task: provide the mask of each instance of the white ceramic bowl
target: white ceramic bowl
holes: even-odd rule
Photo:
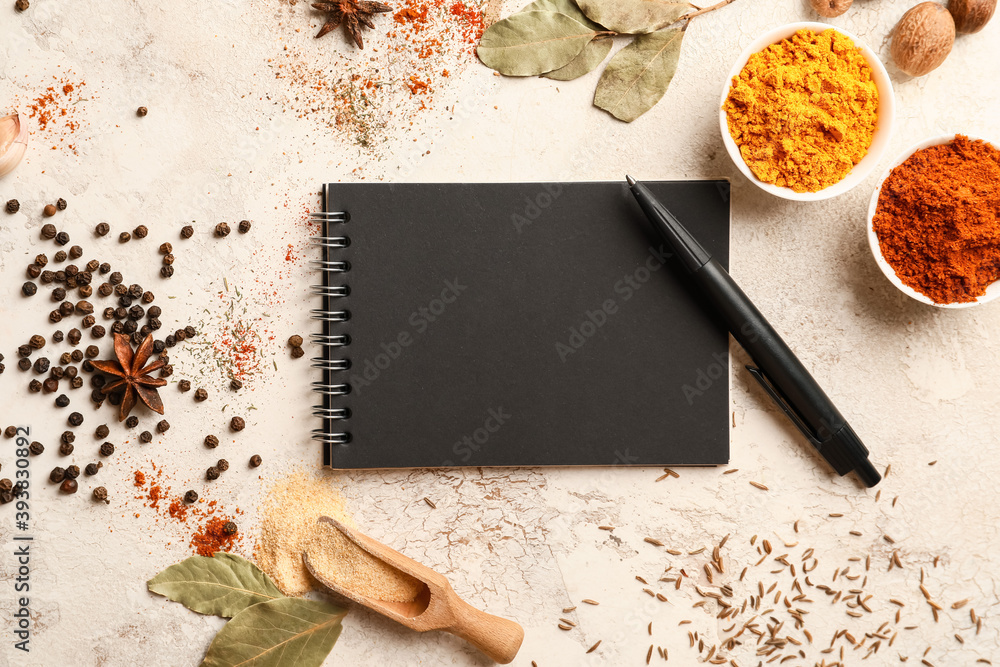
[[[866,178],[875,168],[884,156],[889,143],[893,127],[895,111],[894,96],[889,76],[876,54],[857,37],[848,32],[825,23],[813,22],[798,22],[781,26],[765,33],[752,42],[738,58],[725,82],[720,103],[720,125],[724,143],[733,161],[748,179],[766,192],[785,199],[801,201],[817,201],[837,196],[850,190]],[[726,112],[723,108],[728,97],[733,78],[739,75],[751,56],[769,46],[791,36],[800,29],[810,29],[817,33],[831,28],[851,39],[862,51],[864,57],[870,66],[879,95],[879,104],[877,112],[877,125],[870,148],[865,156],[841,181],[819,191],[800,193],[789,188],[761,182],[746,164],[729,132]]]
[[[1000,297],[1000,280],[993,283],[987,288],[985,294],[979,297],[977,301],[941,304],[935,302],[925,295],[904,284],[882,254],[877,235],[874,229],[873,222],[882,186],[892,169],[902,163],[918,150],[951,142],[955,137],[954,133],[924,140],[910,147],[896,158],[881,176],[870,201],[867,222],[867,231],[870,248],[877,264],[888,280],[906,295],[922,303],[941,308],[959,309],[980,305]],[[996,147],[1000,145],[986,139],[982,139]],[[982,138],[969,136],[970,139]]]

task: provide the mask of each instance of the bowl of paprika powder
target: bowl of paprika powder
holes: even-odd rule
[[[1000,296],[1000,150],[986,140],[951,134],[924,140],[904,151],[884,173],[872,196],[868,213],[868,240],[877,264],[888,279],[905,294],[922,303],[943,308],[966,308],[986,303]]]

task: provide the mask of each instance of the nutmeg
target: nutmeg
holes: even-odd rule
[[[836,17],[842,15],[852,6],[853,0],[810,0],[810,4],[813,10],[821,16],[828,18]]]
[[[905,13],[895,27],[892,35],[891,52],[894,61],[901,71],[912,76],[923,76],[940,66],[952,50],[956,32],[955,23],[950,12],[942,5],[935,2],[924,2],[915,6]]]
[[[981,30],[989,21],[992,17],[996,8],[997,0],[949,0],[948,9],[954,20],[955,28],[958,33],[975,33]]]

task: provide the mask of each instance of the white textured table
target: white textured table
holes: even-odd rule
[[[727,177],[733,180],[732,272],[816,375],[868,444],[877,468],[893,463],[880,495],[828,474],[743,370],[744,354],[733,348],[731,473],[694,468],[657,483],[660,469],[417,471],[333,474],[362,529],[447,574],[471,603],[524,624],[526,637],[517,665],[644,664],[650,642],[669,650],[670,664],[696,664],[689,629],[711,646],[753,615],[719,620],[715,601],[697,594],[730,582],[735,606],[774,581],[783,599],[763,599],[783,625],[774,635],[805,641],[783,602],[795,596],[790,569],[772,559],[786,553],[809,600],[796,600],[814,640],[758,659],[756,638],[747,631],[728,656],[744,667],[780,654],[796,665],[834,661],[844,646],[847,664],[858,664],[885,635],[865,664],[973,664],[977,658],[1000,659],[997,426],[1000,307],[940,312],[906,299],[881,276],[868,250],[863,221],[876,176],[837,201],[801,205],[766,197],[737,173],[719,138],[717,103],[729,65],[756,34],[783,22],[813,18],[800,2],[766,3],[743,0],[695,22],[688,30],[678,75],[660,105],[629,126],[590,106],[597,74],[569,83],[501,78],[453,49],[416,74],[384,39],[393,18],[380,16],[363,53],[352,51],[339,33],[317,41],[318,14],[288,0],[200,3],[65,3],[37,0],[21,15],[7,1],[0,10],[0,105],[23,111],[52,85],[58,111],[44,130],[36,118],[27,162],[0,183],[0,200],[18,197],[22,212],[0,216],[0,344],[8,370],[0,379],[0,424],[25,423],[48,450],[31,461],[31,653],[14,651],[14,507],[0,507],[0,665],[196,665],[221,623],[145,592],[145,579],[188,555],[191,529],[134,500],[133,472],[156,463],[173,492],[202,484],[203,469],[224,454],[234,467],[206,492],[229,514],[240,507],[241,553],[251,553],[262,489],[294,466],[318,467],[307,360],[291,361],[283,342],[291,334],[311,331],[306,213],[323,180],[470,180],[669,178]],[[85,248],[157,293],[167,330],[193,323],[210,342],[233,321],[243,320],[260,336],[261,369],[236,395],[204,346],[174,348],[175,373],[211,390],[210,400],[197,406],[170,386],[163,393],[173,429],[149,445],[125,444],[125,427],[111,426],[119,451],[98,475],[114,502],[98,507],[85,492],[61,498],[47,482],[64,420],[47,395],[28,394],[13,350],[35,332],[50,333],[42,292],[31,302],[18,293],[25,267],[37,253],[56,250],[39,239],[41,206],[62,196],[70,205],[52,220]],[[981,34],[960,39],[943,68],[911,81],[892,68],[899,114],[892,154],[925,136],[954,131],[1000,137],[1000,25],[998,18]],[[450,636],[420,636],[356,609],[327,664],[482,665],[486,659]],[[910,2],[862,1],[833,24],[853,31],[887,57],[888,31]],[[333,106],[359,102],[358,89],[324,98],[316,89],[350,72],[382,82],[375,105],[330,126]],[[92,427],[113,420],[110,407],[94,414],[82,388],[72,404],[86,407],[76,462],[95,460]],[[232,413],[247,417],[248,429],[213,451],[200,445],[205,432],[220,431]],[[91,234],[102,219],[117,233],[144,222],[151,236],[125,245]],[[177,275],[161,280],[156,245],[174,242]],[[702,568],[725,535],[724,570],[710,587]],[[212,239],[215,222],[252,219],[251,233]],[[869,612],[814,588],[863,592]],[[668,565],[690,576],[679,590],[657,580]],[[0,439],[2,477],[14,469],[13,442]],[[937,623],[919,588],[922,567],[929,596],[944,608]],[[808,589],[801,569],[806,548],[818,559]],[[178,242],[179,227],[196,219],[196,238]],[[832,654],[820,654],[842,628],[862,647],[840,636]],[[642,538],[652,537],[685,554],[674,557]],[[253,452],[265,459],[255,474],[245,467]],[[764,538],[775,551],[756,568]],[[647,596],[637,574],[668,601]],[[568,633],[556,628],[560,616],[578,624]],[[903,567],[886,570],[896,549]],[[984,619],[978,635],[968,609]]]

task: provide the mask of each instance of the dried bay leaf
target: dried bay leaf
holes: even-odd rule
[[[194,556],[169,567],[147,582],[148,589],[199,613],[231,617],[252,605],[284,597],[267,575],[250,562],[233,554],[218,552],[212,558]]]
[[[598,33],[566,15],[551,11],[528,11],[514,14],[490,26],[485,32],[477,49],[477,55],[484,64],[502,74],[510,76],[533,76],[560,68],[570,63]]]
[[[651,33],[672,24],[693,8],[690,3],[673,0],[578,0],[579,7],[587,17],[610,30],[620,33],[633,34]]]
[[[591,41],[576,58],[563,67],[541,75],[549,79],[568,81],[584,75],[594,70],[607,56],[611,49],[613,41],[610,37],[605,38],[598,38]]]
[[[325,602],[298,598],[281,598],[256,604],[241,611],[220,630],[209,647],[200,667],[320,667],[336,642],[342,629],[341,621],[346,614],[346,610]]]
[[[521,12],[532,11],[552,11],[566,15],[594,30],[603,30],[602,26],[590,20],[579,7],[574,0],[536,0],[521,10]]]
[[[621,120],[631,122],[647,111],[659,101],[666,91],[676,71],[684,30],[674,29],[639,36],[614,56],[602,74],[595,93],[594,104]]]

